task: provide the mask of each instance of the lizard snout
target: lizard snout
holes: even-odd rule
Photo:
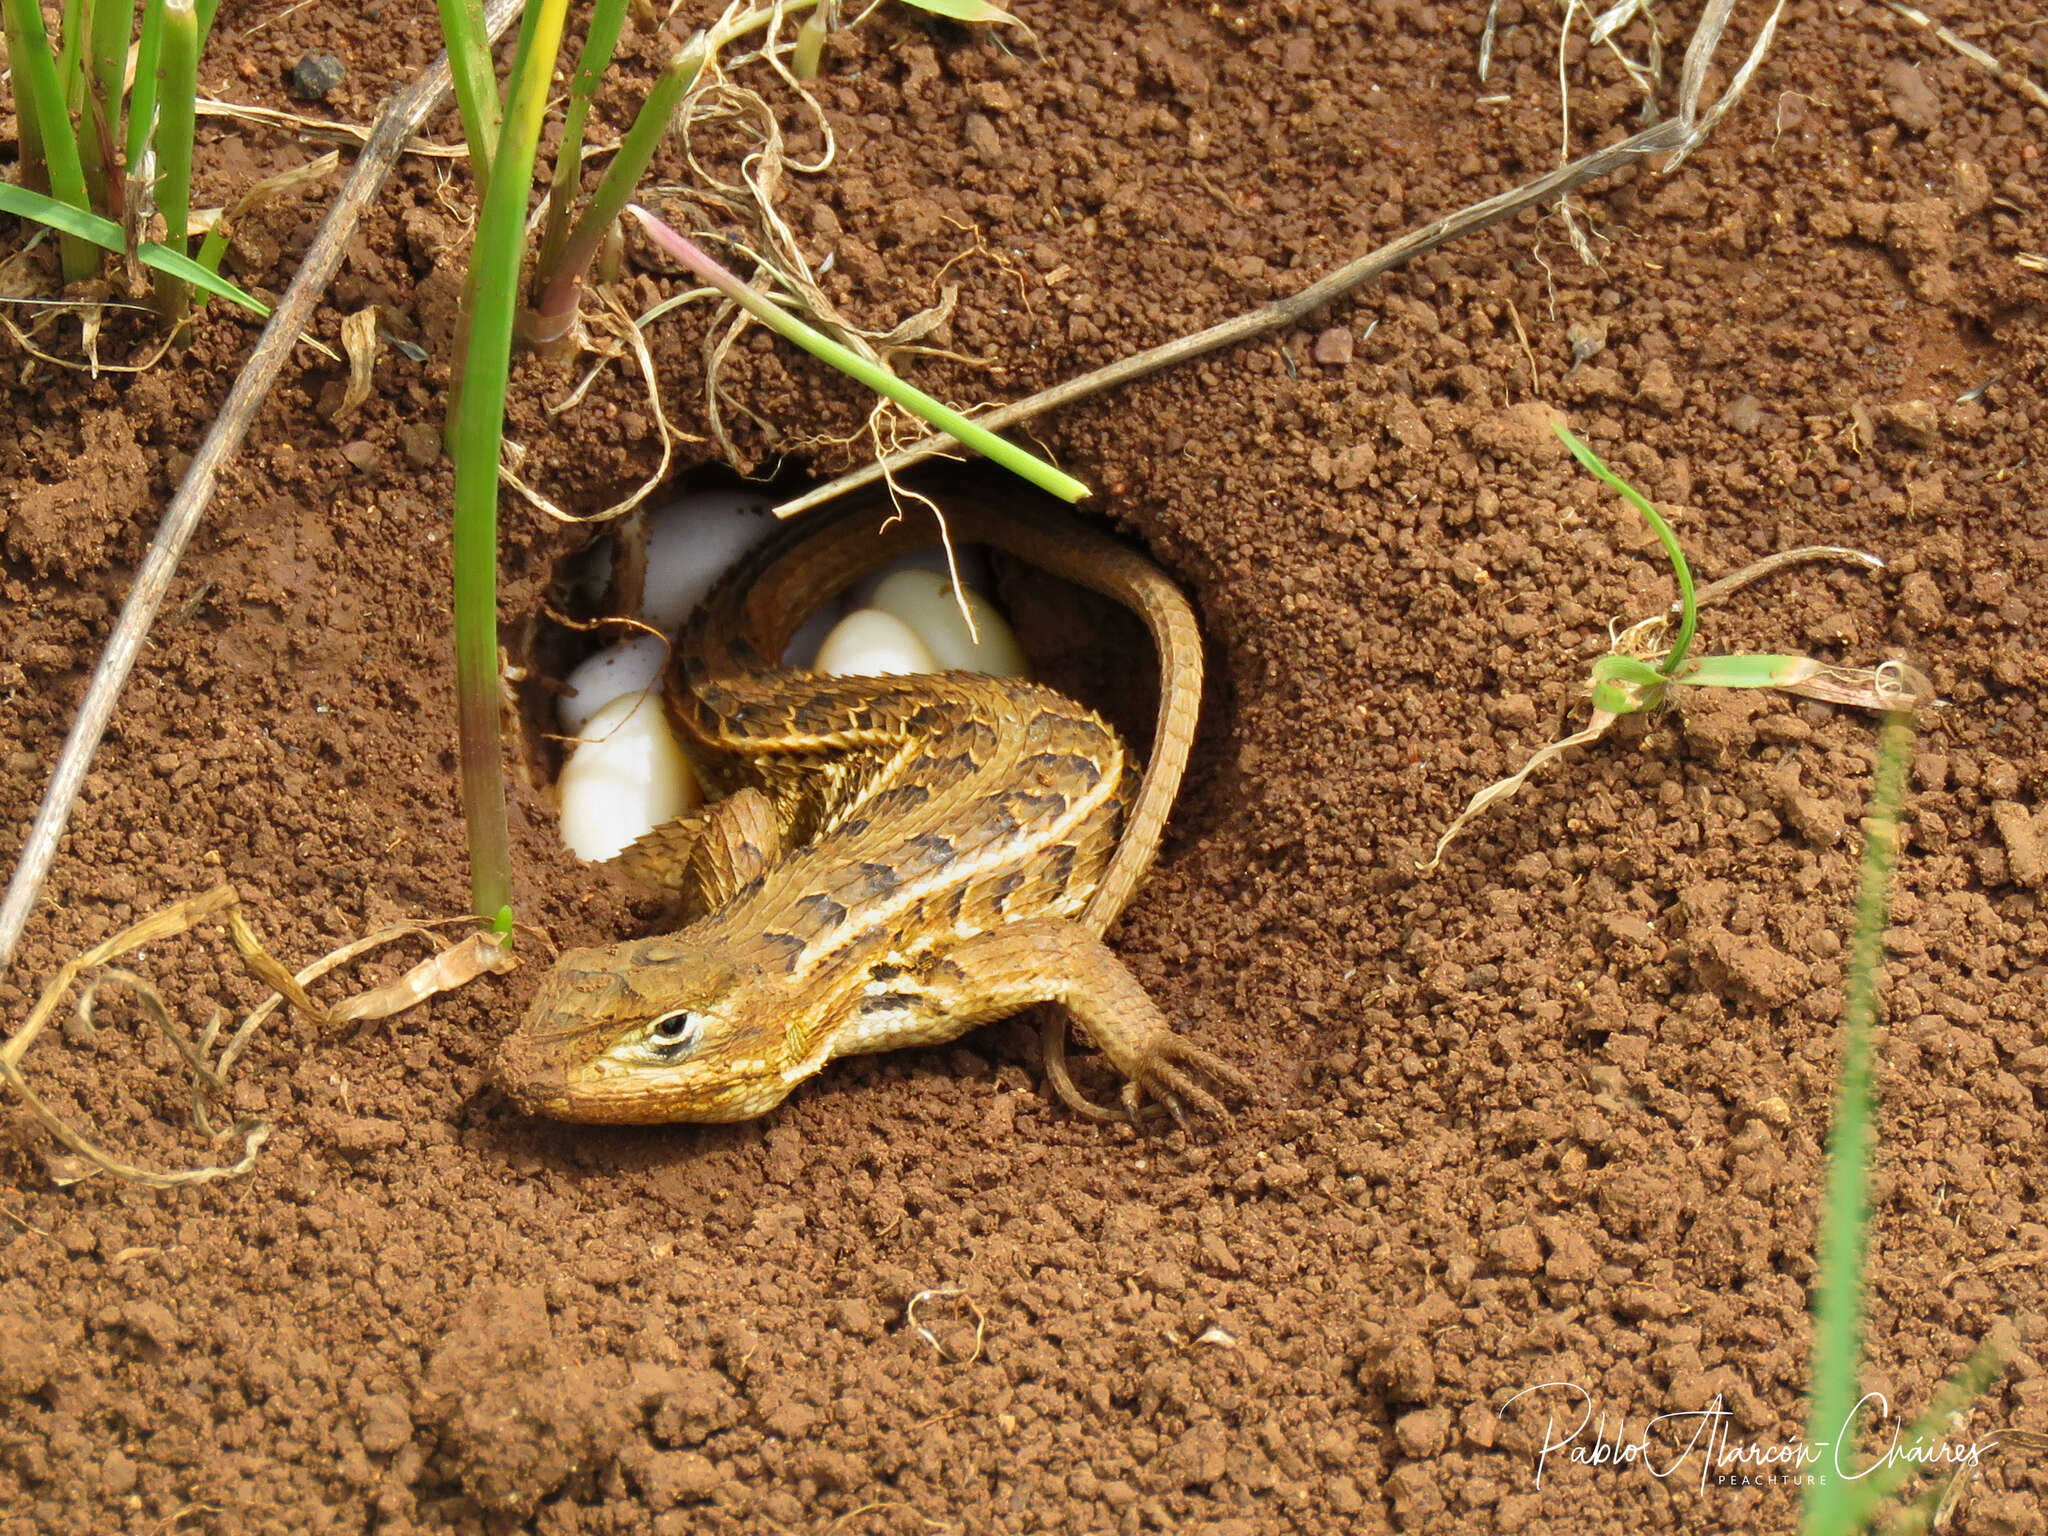
[[[523,1113],[539,1115],[561,1115],[568,1096],[567,1067],[558,1049],[551,1049],[549,1043],[522,1030],[504,1041],[492,1062],[491,1075],[497,1086]]]

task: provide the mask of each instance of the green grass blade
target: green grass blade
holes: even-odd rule
[[[1884,930],[1888,920],[1888,886],[1897,851],[1897,820],[1913,733],[1911,713],[1888,715],[1883,725],[1865,833],[1863,872],[1848,964],[1842,1060],[1829,1139],[1827,1175],[1818,1242],[1818,1281],[1814,1305],[1814,1347],[1807,1443],[1827,1443],[1830,1464],[1846,1473],[1854,1464],[1851,1448],[1837,1444],[1860,1396],[1858,1382],[1875,1055],[1870,1037],[1877,1016]],[[1820,1477],[1806,1485],[1802,1506],[1802,1530],[1806,1536],[1844,1536],[1855,1527],[1856,1483],[1840,1475]]]
[[[47,195],[50,185],[48,167],[44,151],[41,122],[32,97],[32,87],[25,73],[17,68],[14,72],[19,153],[23,186]],[[20,30],[18,11],[24,0],[0,0],[0,19],[10,60],[23,59],[27,46]]]
[[[177,254],[189,254],[188,235],[199,37],[195,0],[162,0],[161,57],[162,86],[154,142],[157,155],[157,203],[166,223],[166,245]],[[182,279],[161,271],[155,285],[157,308],[172,324],[182,317],[189,301],[189,288]]]
[[[63,0],[60,25],[61,42],[56,57],[56,71],[62,93],[64,110],[75,117],[83,107],[83,71],[84,43],[88,30],[83,0]]]
[[[502,107],[492,66],[491,52],[481,0],[438,0],[439,14],[450,63],[452,84],[480,202],[486,195],[502,129]]]
[[[91,0],[85,69],[86,105],[81,117],[81,156],[89,189],[97,182],[100,211],[115,212],[121,174],[114,158],[124,88],[128,46],[134,27],[134,0]]]
[[[580,192],[585,131],[589,109],[612,59],[625,17],[625,0],[595,0],[575,75],[571,78],[559,150],[556,157],[542,241],[535,268],[537,282],[545,286],[550,281],[569,235],[575,200]]]
[[[634,194],[681,103],[700,73],[707,58],[707,44],[700,32],[673,57],[655,83],[585,209],[578,218],[552,265],[537,266],[536,279],[544,284],[531,332],[537,341],[550,341],[569,329],[588,270],[607,233]]]
[[[496,915],[511,903],[511,865],[501,750],[497,611],[497,504],[501,442],[526,219],[537,140],[563,30],[567,0],[531,0],[523,21],[494,163],[479,216],[475,255],[463,298],[467,324],[452,440],[456,467],[453,544],[454,624],[463,803],[468,827],[474,911]]]
[[[1670,680],[1684,685],[1740,689],[1774,688],[1801,680],[1813,670],[1813,661],[1808,657],[1764,653],[1737,655],[1719,655],[1697,658]]]
[[[134,84],[130,93],[124,148],[126,161],[131,168],[139,161],[152,129],[158,93],[157,73],[161,57],[162,0],[143,0]]]
[[[1595,452],[1560,423],[1553,421],[1553,429],[1581,465],[1628,501],[1652,528],[1661,543],[1672,566],[1680,592],[1681,618],[1674,642],[1660,667],[1668,677],[1682,663],[1696,631],[1697,617],[1693,578],[1675,534],[1648,499],[1607,467]]]
[[[125,250],[123,232],[117,223],[10,183],[0,182],[0,212],[31,219],[50,227],[65,237],[118,254]],[[260,317],[267,317],[270,309],[230,281],[211,272],[186,255],[154,242],[145,242],[137,253],[145,264],[246,309]]]
[[[33,0],[6,0],[10,19],[9,38],[18,105],[34,115],[50,184],[49,199],[91,218],[76,137],[39,5]],[[59,230],[61,263],[65,282],[83,281],[97,274],[100,263],[92,245],[103,243],[67,229],[57,220],[24,214]]]
[[[905,408],[923,420],[1045,491],[1071,503],[1091,494],[1087,485],[1011,444],[801,321],[753,290],[683,236],[637,205],[628,206],[652,241],[704,281],[776,333]]]
[[[131,168],[136,164],[152,131],[159,93],[159,72],[161,61],[162,0],[143,0],[134,83],[130,94],[125,145],[126,161]],[[210,31],[218,0],[199,0],[196,9],[196,27],[195,58],[202,51]]]
[[[1016,17],[985,0],[903,0],[906,4],[923,11],[965,23],[1019,24]]]
[[[1594,708],[1618,715],[1637,713],[1654,708],[1663,702],[1669,680],[1655,667],[1634,657],[1610,653],[1597,658],[1589,671],[1590,691]]]

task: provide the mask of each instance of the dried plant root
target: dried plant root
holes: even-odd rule
[[[1486,786],[1472,796],[1463,810],[1439,838],[1430,860],[1417,866],[1423,872],[1434,872],[1439,866],[1443,854],[1465,826],[1494,804],[1515,795],[1535,770],[1572,748],[1598,742],[1621,715],[1603,710],[1595,710],[1587,726],[1572,735],[1549,743],[1536,750],[1516,773]]]
[[[248,1173],[272,1129],[267,1121],[243,1117],[225,1131],[215,1131],[208,1109],[208,1099],[224,1095],[233,1068],[257,1028],[286,1001],[318,1025],[387,1017],[484,974],[508,971],[518,962],[498,936],[482,932],[451,945],[432,934],[430,924],[404,921],[345,945],[294,974],[264,948],[232,886],[224,885],[161,909],[69,961],[46,986],[23,1026],[0,1046],[0,1079],[16,1092],[45,1130],[70,1153],[51,1159],[52,1177],[62,1185],[103,1172],[146,1187],[165,1189]],[[118,1157],[65,1120],[29,1085],[20,1063],[68,994],[84,980],[74,1011],[80,1024],[90,1031],[101,991],[117,984],[133,993],[182,1058],[191,1077],[191,1119],[195,1130],[216,1140],[239,1136],[242,1150],[232,1161],[168,1171],[145,1168]],[[147,979],[112,962],[144,946],[179,936],[212,922],[224,922],[245,968],[273,991],[246,1016],[216,1057],[212,1053],[226,1016],[221,1010],[196,1037],[188,1032]],[[397,980],[329,1008],[315,1002],[304,985],[372,949],[411,936],[425,936],[438,952]]]

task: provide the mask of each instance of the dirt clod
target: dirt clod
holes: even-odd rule
[[[423,1412],[439,1433],[440,1456],[463,1487],[486,1509],[524,1517],[573,1479],[609,1462],[618,1453],[631,1419],[624,1372],[614,1361],[581,1361],[557,1342],[538,1288],[493,1287],[476,1296],[428,1361],[422,1395]]]

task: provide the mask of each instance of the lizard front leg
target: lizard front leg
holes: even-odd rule
[[[926,985],[931,1002],[957,1022],[983,1022],[1035,1003],[1060,1003],[1126,1079],[1122,1100],[1134,1120],[1147,1096],[1159,1101],[1184,1125],[1190,1108],[1220,1120],[1231,1119],[1228,1109],[1201,1079],[1249,1098],[1256,1093],[1249,1079],[1230,1063],[1177,1035],[1156,1004],[1109,947],[1077,921],[1049,918],[1019,922],[968,940],[949,950]]]
[[[619,868],[646,884],[675,893],[680,905],[680,922],[691,922],[721,907],[735,892],[768,869],[785,851],[785,836],[770,799],[758,790],[744,787],[698,812],[661,825],[627,847],[615,860]]]

